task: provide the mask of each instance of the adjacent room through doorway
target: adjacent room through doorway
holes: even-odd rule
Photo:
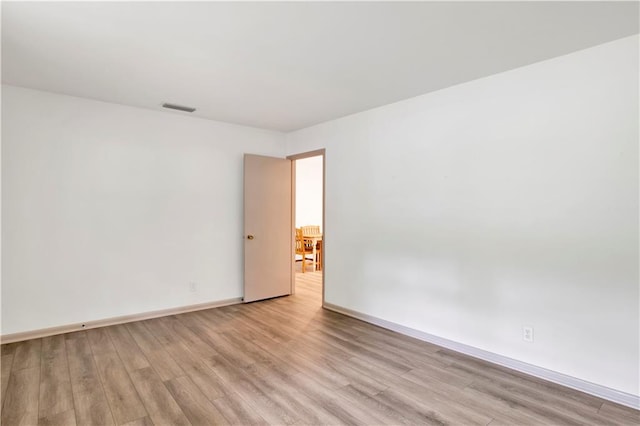
[[[294,159],[295,199],[294,211],[295,223],[295,243],[296,247],[294,260],[295,280],[296,291],[310,292],[317,294],[318,300],[322,300],[323,270],[324,261],[323,220],[324,180],[323,155],[315,155],[310,157]]]

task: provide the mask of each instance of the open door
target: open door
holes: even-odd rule
[[[292,225],[292,172],[290,160],[249,154],[245,154],[244,161],[244,303],[291,294],[293,246]]]

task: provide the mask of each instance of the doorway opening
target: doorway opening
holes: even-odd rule
[[[324,305],[324,289],[325,249],[324,208],[325,162],[324,150],[320,150],[296,155],[288,157],[292,162],[293,201],[292,206],[294,228],[292,232],[295,240],[295,250],[292,264],[294,277],[292,293],[304,294],[313,300],[317,300],[318,304]]]

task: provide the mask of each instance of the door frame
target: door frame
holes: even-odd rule
[[[292,243],[295,248],[295,237],[296,219],[295,215],[296,205],[296,160],[319,156],[321,156],[323,161],[322,176],[322,184],[323,188],[322,197],[322,249],[324,251],[326,238],[325,214],[326,208],[326,148],[290,155],[285,158],[291,160],[292,168],[292,207],[292,227],[291,231],[292,239]],[[326,257],[324,252],[321,257],[322,277],[322,307],[325,308],[325,277]],[[291,265],[292,271],[291,294],[295,294],[295,253]]]

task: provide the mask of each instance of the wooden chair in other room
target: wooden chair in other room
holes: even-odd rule
[[[309,225],[303,226],[301,228],[303,236],[317,236],[321,235],[320,226],[318,225]],[[315,269],[318,271],[322,269],[322,250],[323,244],[321,239],[316,242],[316,259],[313,260],[317,263]]]
[[[321,240],[317,242],[316,247],[316,270],[318,271],[322,270],[322,261],[323,245],[323,241]]]
[[[319,225],[306,225],[308,226],[303,226],[300,228],[302,231],[303,235],[307,236],[310,235],[319,235],[321,234]]]
[[[304,274],[306,269],[305,262],[312,259],[307,259],[308,254],[309,255],[313,256],[313,247],[311,243],[303,238],[303,233],[301,228],[296,228],[295,251],[295,255],[302,255],[302,271]]]

